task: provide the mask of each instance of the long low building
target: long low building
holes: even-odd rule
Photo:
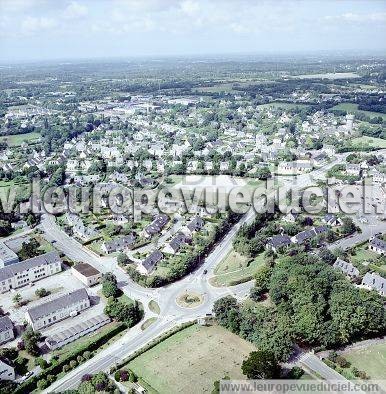
[[[28,309],[25,314],[26,321],[31,325],[34,330],[38,330],[44,328],[69,317],[73,314],[75,314],[90,307],[90,300],[87,291],[83,288],[82,288],[47,302]]]
[[[46,338],[45,342],[49,349],[53,350],[62,347],[67,344],[72,342],[79,338],[97,330],[107,324],[111,321],[109,317],[103,314],[92,317],[92,318],[75,325],[63,331],[54,334]]]
[[[1,293],[24,286],[39,280],[57,273],[62,270],[61,260],[59,254],[56,252],[51,252],[8,266],[0,269],[0,291]]]

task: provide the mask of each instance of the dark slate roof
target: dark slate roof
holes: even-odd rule
[[[287,245],[291,244],[291,240],[289,236],[287,235],[277,235],[272,237],[268,240],[268,244],[275,248],[285,246],[289,246]]]
[[[181,232],[177,232],[173,238],[169,243],[170,247],[176,252],[180,249],[181,246],[185,243],[186,239],[185,235]]]
[[[11,320],[8,316],[2,316],[4,317],[0,317],[0,332],[4,332],[10,330],[8,329],[13,329],[13,324]]]
[[[8,279],[21,272],[32,269],[39,266],[51,264],[57,262],[61,262],[61,260],[58,253],[54,251],[48,253],[14,264],[0,269],[0,282]]]
[[[316,235],[314,230],[313,229],[311,230],[307,230],[300,232],[299,233],[295,235],[295,237],[298,243],[301,243],[307,240],[312,238]]]
[[[31,318],[32,321],[35,321],[45,316],[50,315],[55,312],[63,309],[76,303],[87,300],[89,297],[86,289],[82,288],[42,304],[36,306],[27,310],[27,312]]]
[[[350,277],[355,277],[359,276],[359,271],[354,265],[343,260],[339,258],[338,257],[333,266],[333,267],[340,270],[347,275],[352,276]]]
[[[313,229],[316,235],[318,235],[326,232],[330,229],[327,226],[323,225],[321,226],[317,226],[313,228],[315,229]]]
[[[189,230],[193,232],[194,231],[199,231],[204,225],[204,221],[201,217],[197,216],[195,216],[188,224],[187,226]]]
[[[382,250],[386,251],[386,242],[376,237],[374,237],[374,238],[370,240],[370,245]]]
[[[153,269],[158,262],[162,260],[164,256],[163,255],[159,250],[156,250],[150,254],[143,262],[142,264],[145,269],[149,272]]]
[[[167,223],[169,221],[169,217],[165,214],[161,214],[156,216],[152,223],[148,225],[145,229],[146,232],[150,235],[156,234],[160,232]]]
[[[136,239],[135,235],[133,234],[129,234],[129,235],[109,241],[105,242],[104,245],[106,247],[107,251],[115,251],[124,249],[124,248],[134,244]]]

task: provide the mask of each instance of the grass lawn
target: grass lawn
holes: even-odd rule
[[[5,141],[10,146],[20,146],[24,140],[25,142],[31,143],[38,142],[36,141],[40,138],[40,134],[35,132],[30,133],[14,135],[0,136],[0,141]]]
[[[386,114],[370,111],[362,110],[358,110],[358,104],[350,103],[340,103],[331,108],[333,110],[343,110],[349,112],[356,113],[360,113],[370,117],[370,118],[375,117],[381,116],[385,121],[386,119]]]
[[[245,379],[241,371],[241,364],[251,351],[256,350],[253,345],[228,331],[218,326],[205,327],[194,325],[175,334],[141,355],[129,363],[128,367],[148,385],[161,394],[184,393],[196,393],[211,392],[213,388],[213,383],[227,375],[234,379]]]
[[[361,137],[355,138],[351,141],[354,146],[360,146],[377,148],[381,149],[386,148],[386,140],[380,138],[376,138],[367,136],[363,136]]]
[[[151,300],[148,305],[150,310],[154,313],[159,314],[160,312],[160,308],[157,302],[153,300]]]
[[[214,272],[215,276],[211,280],[212,285],[217,286],[229,286],[236,282],[242,281],[242,280],[246,281],[250,280],[260,267],[263,265],[264,261],[263,253],[259,255],[254,259],[247,258],[232,250],[228,254],[217,266]]]
[[[360,370],[364,371],[373,379],[385,379],[386,363],[386,343],[381,344],[377,344],[371,345],[363,349],[353,350],[344,353],[344,357],[355,367]]]
[[[355,255],[350,255],[350,261],[355,264],[355,263],[372,262],[378,260],[379,256],[378,254],[368,249],[368,245],[366,242],[365,244],[358,246],[354,249],[355,251]]]
[[[151,317],[153,318],[150,318],[143,322],[141,326],[141,330],[145,330],[150,326],[156,321],[157,321],[157,318],[155,317]]]

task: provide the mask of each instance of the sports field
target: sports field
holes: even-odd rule
[[[145,384],[161,394],[184,393],[210,393],[213,388],[213,383],[227,375],[231,378],[238,379],[245,378],[241,371],[241,364],[251,351],[256,350],[253,345],[219,326],[212,326],[206,327],[193,325],[175,334],[130,362],[128,366]]]

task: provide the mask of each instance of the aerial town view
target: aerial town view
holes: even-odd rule
[[[386,391],[386,0],[273,1],[241,0],[0,0],[0,394],[49,393],[87,394],[102,393],[198,394],[203,393],[295,393],[330,392],[381,393]]]

